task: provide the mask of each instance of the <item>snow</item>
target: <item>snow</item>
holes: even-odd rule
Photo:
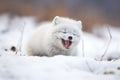
[[[9,14],[2,14],[4,15],[0,15],[0,80],[67,80],[65,79],[72,80],[120,80],[120,38],[119,36],[120,32],[120,28],[114,28],[110,25],[110,29],[112,36],[112,40],[107,52],[104,57],[102,61],[100,60],[102,55],[103,55],[107,45],[108,45],[109,39],[110,41],[109,36],[106,30],[102,29],[106,33],[98,33],[104,37],[102,38],[98,37],[95,35],[85,32],[83,33],[84,47],[84,49],[82,45],[82,40],[78,46],[79,48],[79,55],[77,56],[68,56],[60,55],[52,57],[45,57],[29,56],[25,56],[24,51],[24,45],[31,32],[37,27],[36,20],[34,17],[22,17],[16,16],[12,18],[10,18]],[[17,48],[17,53],[16,55],[16,51],[12,51],[11,48],[12,46]],[[23,32],[23,37],[21,42],[21,36]],[[85,56],[83,58],[83,51]],[[21,46],[23,47],[21,49],[20,45]],[[111,61],[107,61],[110,60],[111,58]],[[39,23],[42,24],[44,23]]]
[[[36,80],[42,79],[40,80],[50,80],[48,79],[57,80],[67,80],[65,79],[74,80],[94,80],[114,80],[119,79],[120,74],[119,70],[117,73],[117,66],[120,66],[120,64],[118,64],[120,61],[114,62],[110,63],[112,62],[102,61],[104,62],[98,61],[96,61],[92,59],[87,59],[76,57],[75,57],[57,56],[49,58],[45,57],[29,57],[21,56],[23,57],[15,56],[2,56],[0,59],[0,65],[1,63],[0,70],[0,76],[1,80],[5,80],[9,79],[14,80],[14,79],[27,80],[27,79],[31,80],[35,79]],[[89,70],[85,63],[86,63],[86,60],[90,60],[87,62],[89,63],[91,68],[92,68],[93,72],[89,71]],[[107,73],[107,70],[113,72],[113,74],[107,75],[103,75],[106,70]],[[110,66],[107,66],[108,65]],[[99,66],[101,67],[98,67]]]

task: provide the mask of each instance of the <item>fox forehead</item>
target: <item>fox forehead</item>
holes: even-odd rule
[[[58,32],[59,31],[64,31],[71,32],[72,30],[72,32],[76,31],[74,32],[79,31],[80,31],[80,28],[75,26],[69,25],[62,25],[56,28]]]

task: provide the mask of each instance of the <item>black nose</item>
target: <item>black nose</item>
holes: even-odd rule
[[[69,36],[68,39],[71,40],[72,40],[72,36]]]

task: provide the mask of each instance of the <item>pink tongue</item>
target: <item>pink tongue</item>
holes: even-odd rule
[[[68,49],[70,45],[70,41],[69,40],[65,40],[64,43],[65,48],[67,48]]]

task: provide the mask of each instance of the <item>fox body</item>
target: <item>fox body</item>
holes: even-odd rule
[[[32,56],[47,56],[51,57],[49,56],[60,55],[69,55],[73,56],[77,55],[77,46],[81,38],[82,30],[81,32],[82,25],[81,21],[77,21],[67,18],[56,16],[51,23],[48,23],[43,25],[38,28],[33,32],[28,40],[27,44],[26,45],[26,54]]]

